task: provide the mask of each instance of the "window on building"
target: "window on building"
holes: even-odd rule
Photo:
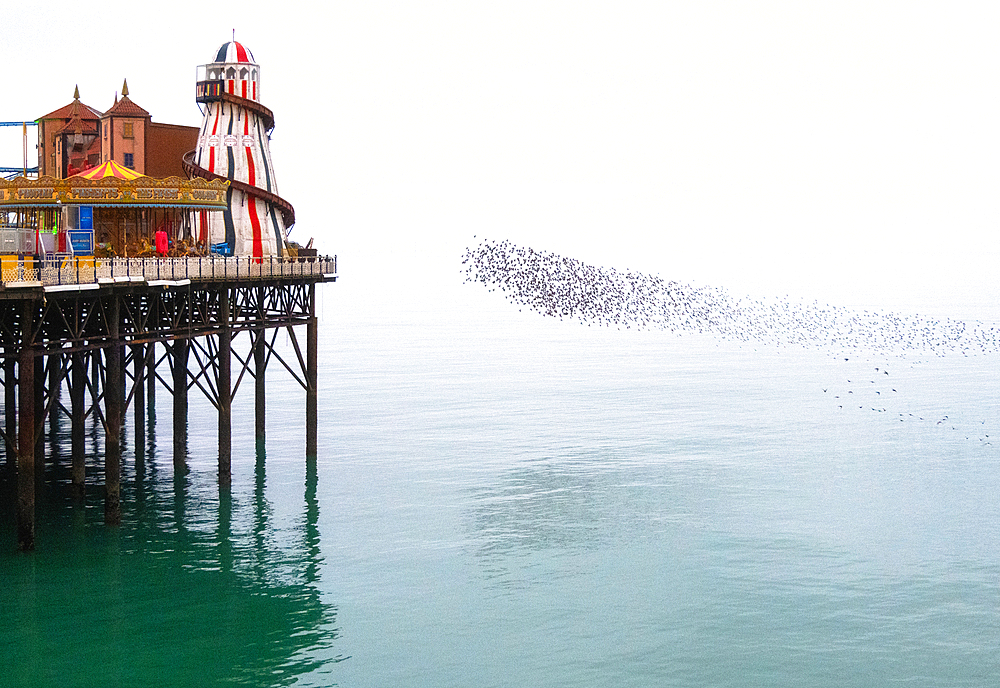
[[[123,138],[134,138],[133,127],[133,122],[123,122]]]
[[[134,157],[133,153],[124,153],[124,166],[134,170]]]

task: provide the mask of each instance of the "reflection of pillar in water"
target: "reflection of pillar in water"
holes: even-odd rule
[[[319,578],[319,564],[321,559],[320,544],[320,535],[318,527],[319,509],[319,504],[317,496],[318,476],[317,461],[315,457],[308,457],[306,464],[305,500],[306,505],[305,516],[305,549],[306,555],[305,578],[308,583],[315,583]]]

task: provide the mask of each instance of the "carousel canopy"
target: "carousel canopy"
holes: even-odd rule
[[[131,169],[118,164],[114,160],[110,160],[99,166],[74,175],[69,179],[80,178],[94,180],[112,177],[117,179],[132,180],[146,176]]]
[[[224,180],[207,181],[201,178],[183,179],[178,177],[156,178],[142,175],[111,162],[63,180],[46,176],[36,179],[17,177],[12,180],[0,179],[0,208],[57,208],[67,204],[99,207],[148,207],[220,210],[227,208],[227,193],[229,182]],[[132,176],[116,176],[125,173]]]

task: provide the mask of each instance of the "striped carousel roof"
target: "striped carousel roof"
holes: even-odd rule
[[[123,166],[112,160],[96,167],[72,176],[93,180],[111,177],[128,180],[131,180],[146,176],[128,168]]]
[[[255,63],[252,53],[240,43],[235,41],[231,41],[222,45],[217,52],[214,62],[219,63]]]

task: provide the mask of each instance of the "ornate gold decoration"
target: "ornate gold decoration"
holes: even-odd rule
[[[62,204],[102,206],[156,206],[208,208],[225,208],[228,181],[220,180],[207,181],[201,178],[187,179],[174,176],[166,178],[141,177],[133,180],[126,180],[110,177],[94,180],[72,177],[65,179],[58,179],[48,176],[32,179],[18,176],[12,180],[0,180],[0,207],[50,207]]]

